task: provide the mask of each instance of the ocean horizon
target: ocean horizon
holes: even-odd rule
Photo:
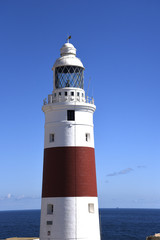
[[[146,240],[147,236],[160,232],[160,209],[131,208],[100,208],[99,211],[100,220],[101,240],[107,240],[105,239],[114,240]],[[0,239],[3,239],[11,237],[39,237],[40,219],[40,209],[34,209],[29,210],[0,210]]]

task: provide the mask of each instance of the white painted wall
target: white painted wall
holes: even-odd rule
[[[66,197],[62,198],[43,198],[42,201],[41,216],[42,214],[41,220],[41,224],[40,239],[43,240],[47,239],[47,240],[51,239],[58,240],[80,239],[95,240],[100,240],[99,229],[99,219],[98,206],[97,197]],[[47,215],[47,204],[54,204],[54,210],[53,215]],[[88,203],[94,203],[94,213],[89,213],[88,208]],[[47,225],[46,222],[49,221],[53,221],[53,225]],[[51,231],[51,236],[47,236],[47,231]]]
[[[94,147],[94,141],[93,130],[93,126],[80,125],[70,123],[72,124],[51,124],[45,128],[45,148],[57,147],[72,146],[79,146],[90,147]],[[54,134],[55,136],[55,140],[54,142],[50,142],[50,134]],[[90,140],[87,142],[85,138],[85,134],[88,133],[90,134]]]
[[[55,89],[52,94],[48,95],[48,103],[55,102],[74,102],[72,101],[81,102],[85,102],[85,91],[82,89],[78,88],[74,88],[66,87],[67,88]],[[74,92],[74,96],[72,96],[71,92]],[[67,92],[67,96],[66,97],[65,92]],[[79,97],[78,95],[77,93],[79,93]]]
[[[94,144],[93,123],[93,113],[95,109],[94,107],[88,107],[88,104],[83,103],[85,104],[81,105],[77,105],[73,107],[66,105],[60,108],[56,107],[54,109],[50,111],[46,111],[45,114],[46,118],[45,119],[45,135],[44,148],[58,147],[71,146],[76,146],[93,147],[94,149]],[[67,121],[67,110],[75,110],[75,121]],[[55,136],[55,140],[54,142],[50,142],[50,134],[54,134]],[[88,142],[86,141],[85,136],[86,132],[90,134],[90,138]]]
[[[78,123],[85,124],[93,124],[93,114],[95,110],[95,105],[93,105],[85,103],[81,104],[73,105],[62,103],[55,103],[57,104],[49,105],[44,105],[43,107],[43,111],[45,111],[45,124],[57,122],[63,122],[67,121],[67,110],[75,110],[76,112],[76,117],[75,121]]]

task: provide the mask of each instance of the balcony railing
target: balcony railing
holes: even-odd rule
[[[79,102],[83,102],[91,104],[94,104],[94,98],[92,97],[87,97],[89,96],[84,97],[68,96],[59,96],[53,97],[52,93],[51,95],[48,95],[48,102],[46,97],[43,101],[43,105],[52,104],[52,103],[61,102],[72,102],[76,101]]]

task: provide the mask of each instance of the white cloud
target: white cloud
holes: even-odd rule
[[[15,197],[16,200],[20,200],[25,198],[25,196],[23,195],[22,195]]]
[[[137,168],[142,169],[142,168],[146,168],[146,166],[144,165],[141,165],[137,166]]]
[[[12,197],[11,193],[8,193],[6,197],[8,199],[10,199]]]
[[[10,200],[10,199],[14,200],[18,200],[19,201],[25,199],[39,199],[42,197],[34,195],[33,197],[33,195],[29,196],[25,196],[24,194],[20,195],[14,195],[10,193],[9,193],[5,196],[0,196],[0,201],[6,200]]]
[[[121,175],[127,174],[133,171],[135,169],[131,168],[126,168],[124,169],[120,170],[122,171],[115,172],[108,174],[107,173],[107,177],[109,177]]]

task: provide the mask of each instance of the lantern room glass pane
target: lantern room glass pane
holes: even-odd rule
[[[83,73],[84,69],[80,67],[74,66],[60,66],[62,67],[57,67],[55,70],[55,88],[62,88],[69,87],[82,88],[83,90],[83,83],[84,85],[83,78]]]

